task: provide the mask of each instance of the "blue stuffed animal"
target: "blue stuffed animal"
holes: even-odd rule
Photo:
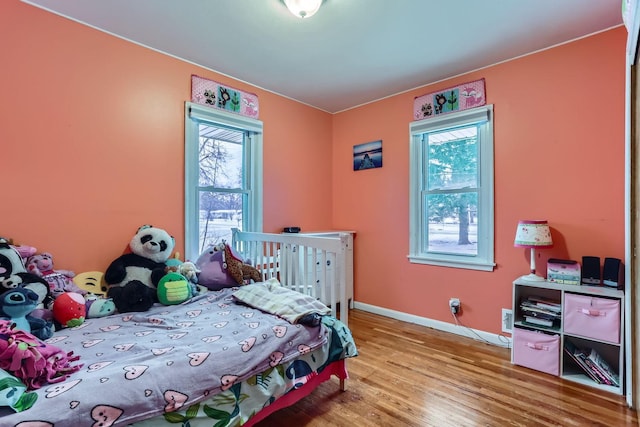
[[[43,319],[31,316],[30,314],[37,306],[39,302],[39,297],[37,293],[27,288],[18,287],[0,294],[0,318],[9,320],[16,325],[16,328],[30,333],[42,340],[45,340],[52,337],[54,331],[53,324]]]

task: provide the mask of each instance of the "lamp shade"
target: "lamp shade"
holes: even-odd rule
[[[314,15],[318,10],[322,4],[322,0],[283,0],[285,4],[292,14],[300,18],[308,18]]]
[[[549,226],[547,220],[520,220],[517,226],[516,234],[514,244],[515,247],[535,248],[549,248],[553,246],[553,243]]]

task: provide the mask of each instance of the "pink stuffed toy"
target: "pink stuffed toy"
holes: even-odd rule
[[[27,259],[26,268],[28,272],[43,278],[49,285],[54,299],[66,292],[76,292],[84,296],[87,292],[76,285],[72,279],[76,274],[68,270],[53,270],[53,259],[51,253],[44,253],[32,255]]]
[[[30,256],[36,254],[37,250],[37,248],[31,246],[23,245],[11,245],[19,254],[23,260],[25,260]]]
[[[57,383],[65,381],[69,376],[82,368],[82,364],[71,364],[80,359],[71,352],[66,353],[60,348],[40,340],[30,333],[17,329],[11,321],[0,320],[0,368],[19,378],[26,385],[28,390],[37,389],[49,383]]]

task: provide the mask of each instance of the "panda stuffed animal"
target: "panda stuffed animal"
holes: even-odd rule
[[[138,229],[129,244],[130,253],[125,253],[112,262],[106,270],[103,278],[108,285],[107,297],[112,298],[117,310],[121,313],[147,311],[157,300],[157,286],[160,280],[165,274],[166,262],[169,258],[175,246],[175,241],[165,230],[148,225],[144,225]]]
[[[13,247],[4,239],[0,239],[0,281],[3,281],[18,273],[23,273],[27,272],[22,258],[17,250]]]

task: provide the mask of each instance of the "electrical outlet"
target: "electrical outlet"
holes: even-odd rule
[[[450,298],[449,302],[449,306],[452,313],[453,314],[457,314],[460,310],[460,299],[458,298]]]
[[[511,309],[502,308],[502,332],[511,333],[512,333],[513,325],[513,313]]]

